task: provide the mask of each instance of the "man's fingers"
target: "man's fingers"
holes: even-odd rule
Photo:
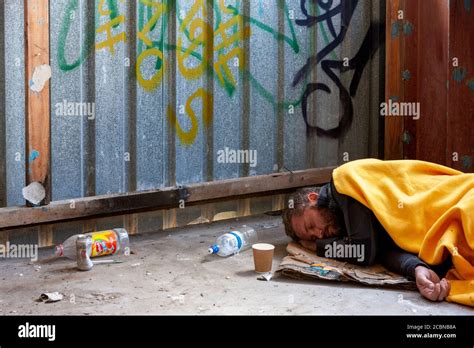
[[[433,287],[432,289],[428,289],[426,286],[423,291],[421,291],[424,296],[428,299],[432,301],[437,301],[439,297],[441,289],[439,283],[435,284],[430,284],[434,286]]]
[[[422,274],[417,278],[417,282],[420,286],[425,287],[431,290],[434,289],[434,283],[423,274]]]
[[[440,282],[440,278],[438,276],[434,271],[430,270],[429,271],[429,279],[434,283],[438,283]]]
[[[430,270],[421,272],[421,271],[417,272],[416,279],[417,286],[424,297],[432,301],[440,301],[444,300],[449,293],[451,288],[449,283],[444,277],[441,281],[439,278],[433,271]]]
[[[437,301],[438,297],[438,295],[435,290],[431,291],[432,290],[426,290],[426,291],[421,293],[428,299],[432,301]]]
[[[438,287],[437,289],[436,285],[430,282],[429,283],[430,286],[423,286],[419,285],[418,287],[421,294],[426,298],[432,301],[437,301],[439,296],[440,288]]]
[[[437,300],[440,301],[444,300],[445,297],[449,294],[450,286],[446,279],[442,279],[440,283],[440,293]]]
[[[435,286],[435,290],[434,292],[436,295],[435,301],[436,300],[439,298],[441,291],[441,285],[440,283],[436,283]]]

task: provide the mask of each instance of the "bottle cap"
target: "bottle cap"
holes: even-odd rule
[[[63,244],[60,244],[55,246],[55,255],[60,256],[60,257],[64,255],[64,249]]]
[[[215,245],[210,246],[208,250],[208,253],[211,254],[215,254],[219,252],[219,247],[216,243]]]

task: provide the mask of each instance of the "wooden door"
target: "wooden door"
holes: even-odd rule
[[[396,112],[395,103],[402,110],[416,109],[415,105],[419,105],[419,115],[412,114],[397,116],[385,115],[385,159],[420,159],[446,165],[465,172],[473,172],[474,168],[474,23],[474,1],[462,0],[389,0],[387,6],[386,40],[387,44],[386,65],[386,85],[385,102]]]

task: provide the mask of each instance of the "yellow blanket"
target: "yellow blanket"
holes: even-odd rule
[[[380,222],[398,246],[407,251],[416,254],[425,262],[432,265],[439,264],[448,257],[452,257],[453,267],[446,276],[451,285],[451,290],[447,298],[448,301],[474,306],[474,174],[468,174],[433,163],[413,160],[384,161],[373,159],[365,159],[350,162],[335,169],[333,173],[334,184],[338,192],[352,197],[373,211]]]

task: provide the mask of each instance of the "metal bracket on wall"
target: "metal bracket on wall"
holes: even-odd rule
[[[178,192],[178,201],[185,201],[186,203],[187,198],[191,196],[191,195],[188,191],[188,189],[184,186],[179,185],[177,186]]]
[[[402,141],[403,143],[408,145],[409,144],[410,144],[412,140],[412,136],[411,135],[408,131],[404,131],[402,134]]]

